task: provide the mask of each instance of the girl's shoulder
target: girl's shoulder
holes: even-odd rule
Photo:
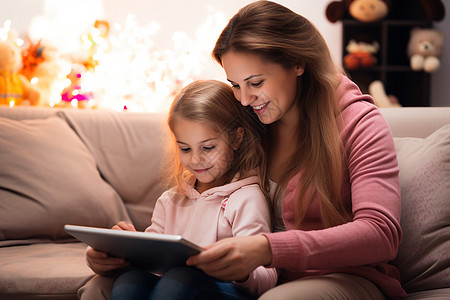
[[[258,202],[265,201],[265,197],[263,192],[258,182],[258,176],[252,176],[244,179],[240,180],[241,185],[237,188],[230,194],[228,198],[233,201],[237,201],[241,202],[248,201],[253,201]]]

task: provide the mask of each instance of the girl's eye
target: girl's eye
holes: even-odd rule
[[[263,81],[263,80],[260,81],[255,83],[251,83],[250,82],[251,86],[258,87],[262,85]]]
[[[191,151],[190,150],[190,148],[181,148],[180,146],[180,151],[185,152]]]
[[[202,148],[206,151],[210,151],[214,149],[216,147],[214,146],[210,146],[206,147],[206,146]]]

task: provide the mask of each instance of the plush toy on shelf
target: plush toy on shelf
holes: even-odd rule
[[[415,71],[424,71],[430,73],[434,72],[440,68],[440,57],[443,51],[444,39],[444,32],[431,28],[413,28],[411,31],[411,35],[408,44],[407,52],[410,59],[410,66]]]
[[[378,42],[374,41],[370,43],[362,41],[356,41],[355,39],[351,39],[346,47],[346,51],[349,53],[344,56],[344,65],[349,69],[354,69],[372,67],[377,63],[377,58],[373,55],[378,52],[379,48]]]
[[[436,21],[441,21],[445,16],[445,7],[442,1],[440,0],[420,0],[421,5],[427,16],[429,20]]]
[[[326,16],[329,21],[333,23],[341,19],[344,15],[346,11],[354,18],[359,21],[369,23],[378,21],[384,19],[388,15],[390,7],[390,0],[342,0],[340,1],[334,1],[329,4],[326,9]]]
[[[373,98],[376,106],[381,108],[385,107],[389,108],[390,107],[401,107],[397,98],[393,95],[387,95],[385,91],[384,84],[379,80],[374,80],[369,86],[369,93]]]
[[[28,103],[32,105],[39,105],[40,93],[38,89],[34,88],[25,76],[19,73],[22,61],[20,48],[12,41],[8,40],[0,41],[0,104],[13,106]]]

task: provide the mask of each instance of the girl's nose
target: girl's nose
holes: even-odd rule
[[[203,162],[204,159],[202,154],[195,151],[194,151],[191,156],[190,161],[191,159],[191,164],[195,165]]]

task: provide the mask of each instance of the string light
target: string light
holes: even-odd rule
[[[124,24],[116,23],[112,24],[112,30],[107,34],[91,24],[90,28],[77,36],[63,37],[61,45],[49,44],[56,49],[56,53],[42,64],[48,63],[45,70],[53,72],[52,77],[45,74],[36,74],[29,82],[46,90],[43,98],[50,107],[61,105],[62,91],[74,84],[68,77],[73,63],[82,60],[86,68],[81,85],[70,92],[73,97],[85,92],[93,96],[89,101],[89,107],[107,108],[119,111],[136,111],[159,112],[168,110],[175,94],[184,86],[201,77],[205,68],[210,59],[210,52],[227,19],[224,13],[216,13],[210,8],[205,22],[199,26],[193,37],[181,30],[172,34],[173,47],[169,49],[158,49],[155,44],[155,36],[161,29],[161,25],[153,21],[145,25],[139,25],[134,15],[127,15]],[[67,32],[72,34],[75,30],[67,30],[68,22],[60,26],[42,16],[30,27],[30,36],[36,41],[43,41],[44,54],[47,50],[45,41],[58,40]],[[80,107],[80,102],[74,99],[69,103],[74,107]],[[75,58],[67,49],[77,49]],[[70,24],[74,26],[85,27],[79,24]],[[79,45],[74,45],[75,40]]]

